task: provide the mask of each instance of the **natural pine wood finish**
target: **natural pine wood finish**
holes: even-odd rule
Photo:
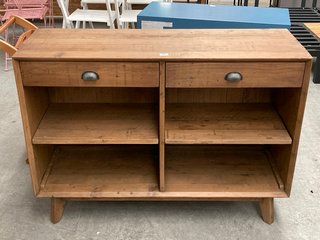
[[[166,31],[122,30],[49,30],[41,29],[36,31],[14,56],[14,67],[24,128],[34,192],[37,197],[53,197],[62,200],[145,200],[177,201],[182,200],[238,200],[259,201],[265,222],[271,223],[273,218],[273,197],[289,197],[291,188],[308,85],[312,58],[287,30],[174,30]],[[87,70],[98,71],[102,77],[99,83],[82,84],[78,75]],[[240,71],[244,77],[241,83],[229,84],[222,79],[227,71]],[[60,219],[63,211],[53,203],[52,210],[59,209],[56,219]]]
[[[32,138],[48,106],[48,97],[45,89],[33,89],[23,88],[19,62],[13,60],[13,66],[15,70],[15,76],[18,93],[21,114],[27,151],[28,157],[28,161],[31,172],[32,184],[34,194],[38,193],[40,189],[40,183],[43,175],[46,170],[48,164],[50,159],[48,156],[52,150],[52,146],[47,146],[45,145],[41,147],[35,146],[32,143]]]
[[[166,129],[165,120],[165,82],[166,78],[165,73],[165,63],[161,61],[160,66],[160,71],[159,73],[160,77],[159,98],[159,167],[160,191],[165,191],[165,127]]]
[[[266,223],[271,224],[273,223],[274,219],[274,202],[273,198],[262,198],[259,202],[260,209],[262,218]]]
[[[297,89],[286,89],[286,91],[280,90],[275,95],[274,99],[275,105],[289,132],[292,137],[293,143],[289,146],[274,146],[271,150],[272,154],[274,158],[280,174],[284,182],[285,186],[285,190],[288,196],[290,196],[292,186],[292,182],[293,178],[297,155],[304,113],[309,83],[311,67],[312,67],[312,61],[308,61],[306,64],[303,83],[302,87]]]
[[[61,219],[63,215],[65,204],[66,203],[64,199],[58,198],[51,198],[51,222],[55,224],[58,223]]]
[[[320,37],[320,24],[318,23],[304,23],[305,26],[318,37]]]
[[[70,30],[64,29],[40,29],[33,34],[24,45],[23,50],[15,53],[15,59],[23,60],[58,61],[103,61],[107,60],[112,61],[189,61],[193,62],[198,61],[207,61],[211,62],[222,61],[242,62],[255,61],[269,62],[274,61],[278,62],[287,61],[299,61],[303,62],[307,59],[311,59],[308,53],[287,30],[283,29],[201,29],[165,31],[161,30],[110,30],[100,29],[94,30],[94,34],[91,30],[79,29]],[[168,53],[167,57],[159,53]],[[278,44],[269,44],[274,42]]]
[[[72,86],[79,87],[77,86],[86,87],[159,87],[159,63],[126,63],[124,62],[120,63],[98,62],[99,63],[85,62],[78,63],[72,62],[21,62],[21,69],[23,80],[25,86]],[[86,71],[95,71],[99,76],[99,80],[93,81],[86,81],[81,78],[82,74]]]
[[[158,117],[156,105],[148,104],[51,104],[39,125],[33,139],[33,144],[158,144]]]
[[[292,140],[281,120],[279,116],[270,104],[167,104],[166,109],[166,143],[169,144],[291,144]]]
[[[230,63],[226,62],[212,63],[192,63],[179,62],[175,63],[168,63],[166,68],[168,77],[166,83],[166,87],[187,88],[208,88],[212,87],[225,88],[254,87],[301,87],[305,65],[303,62],[291,63],[267,62],[251,63],[247,62],[241,63]],[[225,76],[231,72],[238,72],[242,74],[243,79],[239,81],[226,81]]]
[[[166,88],[166,102],[169,103],[270,103],[272,100],[272,95],[273,89],[267,88]]]
[[[159,88],[118,88],[114,87],[110,88],[105,87],[101,88],[87,87],[50,87],[48,90],[49,94],[50,102],[55,103],[155,103],[156,106],[159,101]]]
[[[196,146],[192,147],[188,146],[166,146],[166,162],[167,192],[181,192],[181,196],[186,192],[212,193],[217,196],[224,197],[236,196],[257,197],[261,196],[270,197],[283,196],[283,192],[279,187],[265,153],[260,148],[248,147],[245,148],[241,147],[202,147]]]
[[[153,147],[129,145],[122,146],[91,146],[86,147],[82,146],[65,146],[56,149],[52,158],[52,162],[43,179],[42,186],[39,196],[43,197],[47,197],[51,196],[60,198],[81,197],[91,198],[104,197],[120,198],[124,196],[130,196],[134,197],[135,192],[146,197],[155,192],[159,192],[158,175],[158,161]]]
[[[168,198],[181,199],[211,198],[246,197],[254,198],[263,197],[285,197],[284,193],[279,187],[265,153],[259,148],[214,148],[210,147],[194,148],[174,146],[166,149],[166,176],[167,180],[165,192],[160,192],[157,177],[157,160],[153,148],[141,146],[126,146],[94,146],[88,147],[64,146],[56,149],[50,165],[43,179],[42,188],[38,196],[45,197],[51,196],[61,198],[84,198],[88,197],[95,198],[129,198],[149,199],[153,197],[162,200]]]

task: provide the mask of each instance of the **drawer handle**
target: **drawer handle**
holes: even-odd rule
[[[230,81],[238,81],[242,80],[243,77],[242,77],[241,73],[237,72],[231,72],[227,74],[226,73],[225,80]]]
[[[99,76],[96,72],[92,71],[85,71],[84,73],[83,71],[81,78],[83,79],[81,80],[90,81],[94,81],[99,80]]]

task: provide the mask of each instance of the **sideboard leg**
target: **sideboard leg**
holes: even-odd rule
[[[269,223],[267,224],[272,224],[274,220],[274,209],[273,198],[262,198],[259,202],[261,214],[261,216],[264,222]]]
[[[56,223],[58,223],[61,219],[63,215],[65,204],[66,201],[64,199],[60,198],[52,198],[51,201],[51,222],[55,224]]]

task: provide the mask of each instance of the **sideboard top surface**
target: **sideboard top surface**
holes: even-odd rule
[[[208,60],[213,61],[252,61],[256,60],[271,61],[303,61],[311,59],[310,55],[286,29],[220,29],[166,30],[135,30],[131,29],[125,30],[85,29],[65,30],[67,29],[39,29],[27,40],[14,56],[14,59],[20,60],[63,61],[120,61],[124,60],[129,61],[204,61]]]

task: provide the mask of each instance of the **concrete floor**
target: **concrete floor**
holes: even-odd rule
[[[49,221],[50,203],[49,199],[36,199],[32,192],[28,166],[25,164],[26,152],[14,78],[11,63],[9,72],[3,72],[3,55],[1,55],[0,72],[0,215],[0,239],[39,239],[43,240],[60,239],[161,239],[194,239],[198,240],[203,239],[279,239],[316,240],[320,239],[320,114],[320,85],[310,84],[309,92],[302,132],[291,199],[275,199],[275,222],[271,225],[265,224],[260,218],[257,204],[248,202],[70,202],[66,207],[62,221],[55,225]]]

